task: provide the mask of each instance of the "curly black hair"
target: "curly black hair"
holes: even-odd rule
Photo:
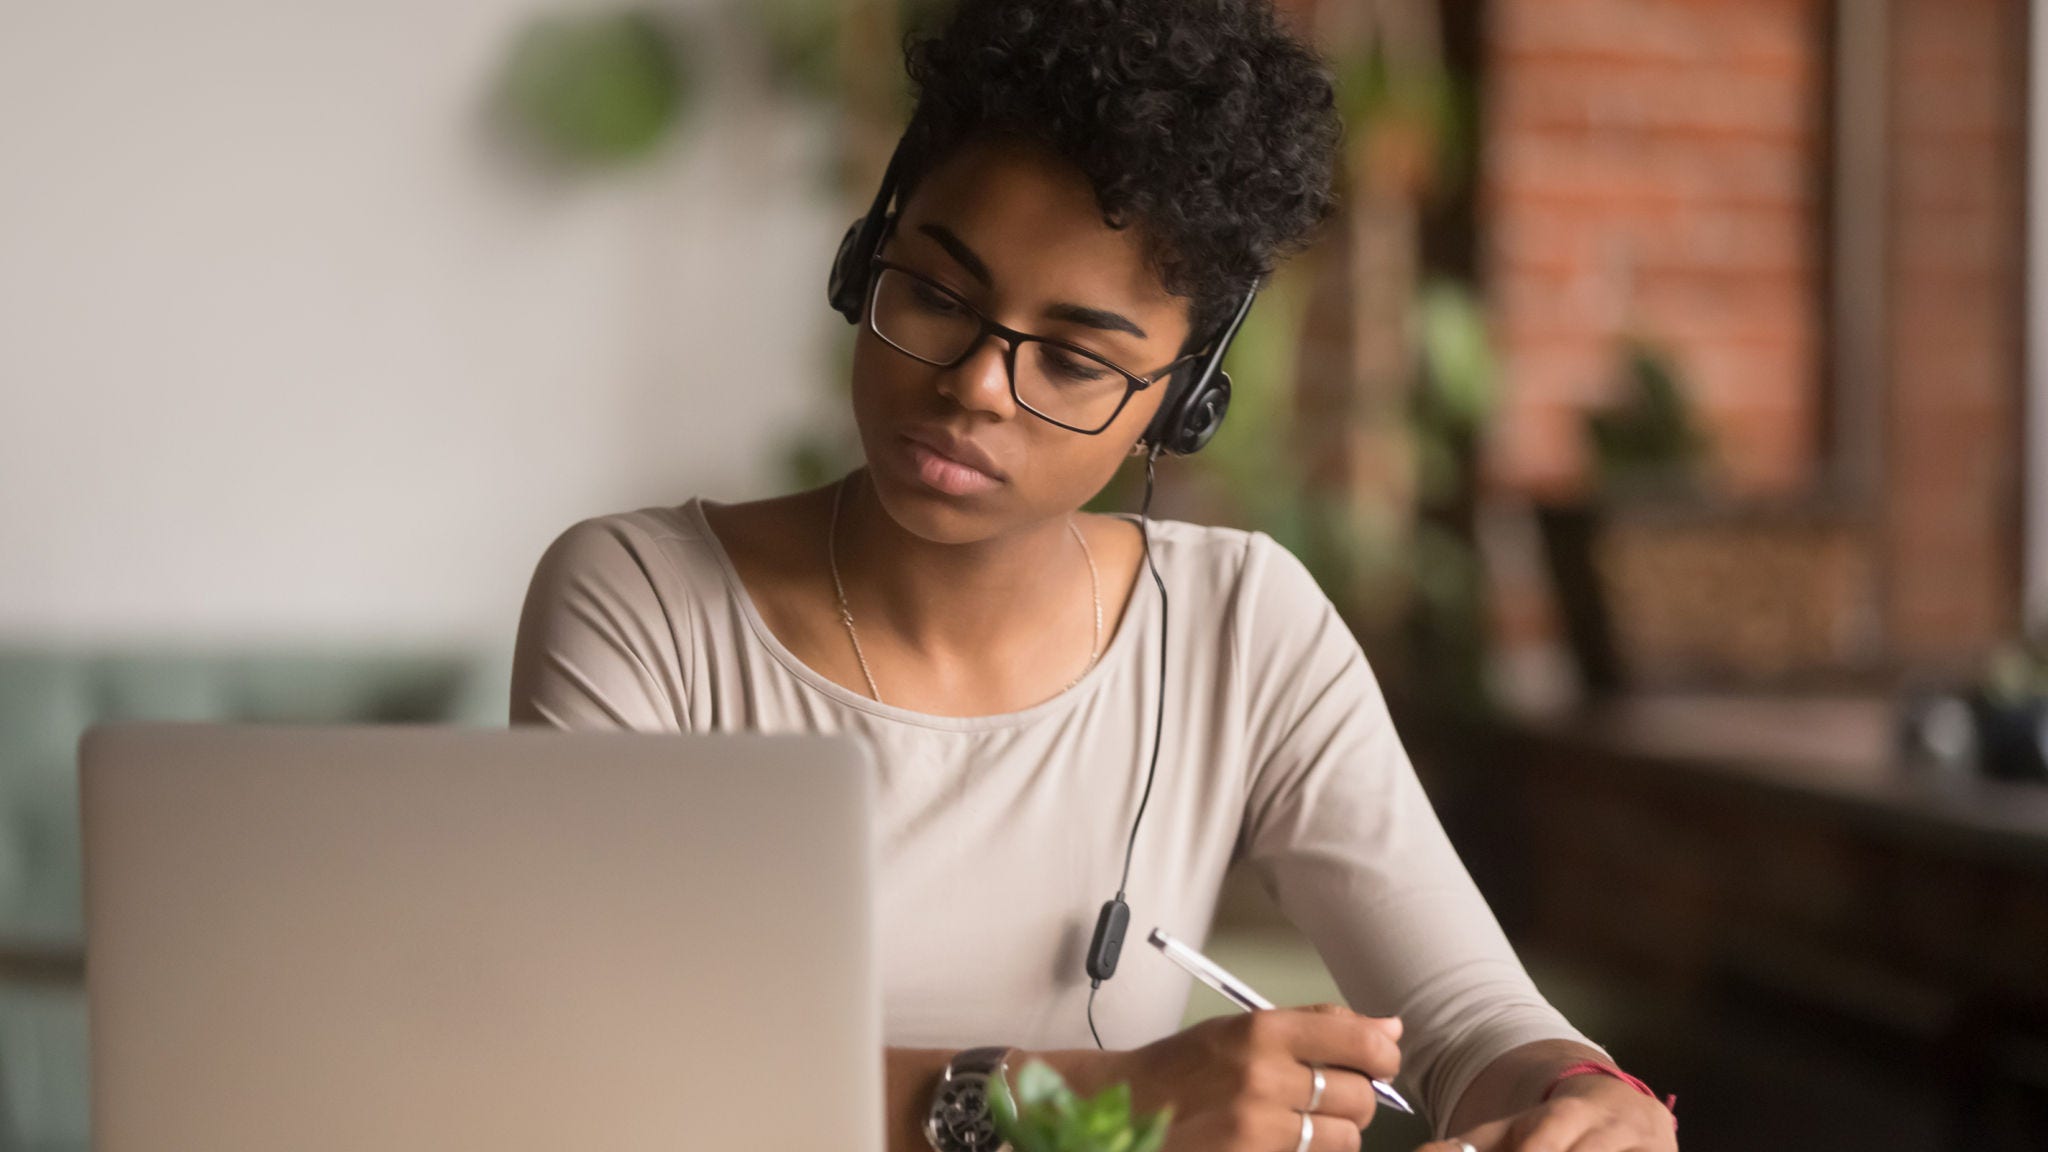
[[[1168,292],[1190,299],[1191,348],[1213,337],[1251,282],[1305,244],[1333,206],[1332,172],[1341,128],[1329,73],[1313,52],[1281,28],[1267,0],[963,0],[935,34],[908,40],[905,63],[918,97],[904,144],[901,178],[905,198],[922,176],[972,137],[1020,138],[1047,146],[1087,175],[1110,227],[1137,226],[1145,255]]]

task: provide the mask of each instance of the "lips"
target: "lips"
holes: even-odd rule
[[[950,463],[976,472],[992,481],[1006,481],[1007,477],[989,454],[971,441],[944,431],[932,429],[915,429],[905,433],[905,438]]]
[[[942,429],[928,426],[905,431],[900,440],[907,469],[927,492],[953,498],[972,498],[990,492],[1006,481],[1002,471],[994,465],[993,458],[971,441]]]

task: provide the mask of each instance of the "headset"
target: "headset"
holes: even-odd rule
[[[1167,376],[1167,396],[1141,436],[1141,443],[1154,451],[1180,456],[1192,455],[1206,445],[1220,427],[1231,400],[1231,380],[1221,367],[1231,344],[1257,296],[1260,285],[1256,278],[1184,387],[1177,383],[1184,373],[1178,368]],[[850,323],[858,325],[863,318],[875,260],[895,216],[890,208],[898,192],[910,135],[908,131],[898,143],[886,167],[881,186],[867,214],[849,225],[835,256],[828,283],[828,302]]]
[[[1182,373],[1179,368],[1168,374],[1166,396],[1138,442],[1146,455],[1146,485],[1139,515],[1145,562],[1161,599],[1160,683],[1151,753],[1141,800],[1130,831],[1117,893],[1101,907],[1084,965],[1090,980],[1087,1023],[1098,1048],[1104,1047],[1092,1015],[1096,992],[1116,971],[1130,916],[1126,891],[1137,835],[1150,799],[1162,742],[1167,665],[1168,595],[1150,548],[1149,511],[1155,485],[1155,465],[1161,453],[1188,457],[1203,448],[1217,433],[1230,405],[1231,380],[1220,366],[1255,300],[1260,284],[1256,278],[1184,386],[1175,386]],[[894,219],[891,207],[898,193],[912,124],[893,151],[876,196],[867,213],[848,228],[835,255],[828,282],[828,301],[851,324],[862,322],[875,261]]]

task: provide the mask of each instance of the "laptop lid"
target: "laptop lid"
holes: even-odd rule
[[[81,747],[94,1143],[101,1152],[196,1152],[439,1149],[659,1150],[823,1144],[865,1152],[883,1148],[880,1005],[871,906],[870,770],[863,745],[842,737],[583,734],[550,731],[134,725],[94,729]]]

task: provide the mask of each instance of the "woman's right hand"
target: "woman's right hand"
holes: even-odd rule
[[[1310,1007],[1258,1011],[1207,1020],[1135,1051],[1118,1054],[1107,1079],[1129,1082],[1136,1112],[1148,1113],[1168,1104],[1174,1109],[1165,1152],[1289,1152],[1297,1147],[1313,1084],[1312,1064],[1323,1066],[1327,1087],[1312,1116],[1311,1152],[1355,1152],[1375,1112],[1376,1099],[1366,1076],[1391,1081],[1399,1071],[1400,1019],[1363,1017],[1340,1005],[1322,1004]]]

